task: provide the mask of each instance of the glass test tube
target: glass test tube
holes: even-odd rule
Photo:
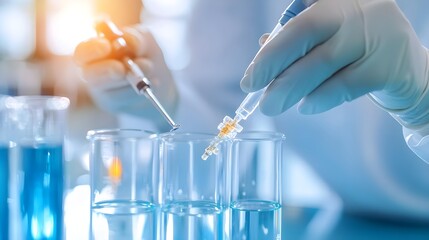
[[[226,155],[225,143],[219,143],[219,151],[217,155],[204,161],[201,158],[201,153],[215,135],[192,133],[173,133],[160,136],[161,190],[161,201],[162,205],[161,210],[162,217],[161,240],[195,240],[208,239],[212,240],[229,239],[229,214],[229,196],[230,192],[229,181],[229,166]]]
[[[281,240],[281,175],[282,147],[285,138],[283,134],[275,132],[243,132],[232,141],[231,152],[232,171],[231,206],[231,239],[245,239],[249,240],[268,239]]]
[[[90,160],[91,203],[90,238],[96,240],[120,240],[124,239],[133,240],[147,239],[152,240],[157,240],[159,226],[158,221],[159,208],[158,193],[158,169],[156,137],[154,133],[142,130],[132,129],[108,129],[104,130],[92,130],[88,132],[87,137],[91,145]]]
[[[16,164],[17,172],[12,174],[11,178],[16,179],[17,193],[15,197],[15,204],[18,209],[18,220],[15,239],[62,239],[64,235],[63,216],[64,181],[64,168],[63,149],[66,124],[67,111],[69,104],[69,100],[63,97],[49,96],[21,96],[8,98],[5,103],[10,127],[10,139],[14,145],[11,150],[11,164]]]

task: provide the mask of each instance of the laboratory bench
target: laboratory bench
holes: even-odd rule
[[[391,240],[429,240],[429,223],[425,224],[421,224],[404,223],[360,217],[347,214],[338,209],[332,208],[322,209],[305,207],[283,206],[282,213],[282,240],[382,240],[386,239]]]

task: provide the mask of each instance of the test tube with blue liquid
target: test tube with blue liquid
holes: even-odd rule
[[[64,169],[63,149],[66,124],[66,119],[69,100],[63,97],[49,96],[20,96],[8,98],[5,105],[8,113],[8,118],[10,122],[11,132],[10,136],[13,146],[10,150],[15,152],[17,167],[18,204],[19,209],[18,234],[17,239],[62,239],[64,232],[63,227]]]
[[[8,239],[9,229],[9,220],[8,197],[8,188],[9,190],[8,183],[9,183],[8,178],[9,173],[8,172],[9,165],[8,162],[8,148],[6,144],[0,143],[0,240],[4,240]]]
[[[8,206],[9,190],[9,145],[7,127],[5,106],[4,104],[7,96],[0,95],[0,240],[7,240],[9,233],[9,210]]]

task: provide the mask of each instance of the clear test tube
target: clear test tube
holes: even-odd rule
[[[232,169],[231,179],[232,183],[231,192],[231,239],[281,239],[281,172],[282,154],[285,137],[283,134],[276,132],[243,132],[231,141],[231,151],[229,156],[231,157]]]
[[[225,143],[219,143],[219,153],[211,158],[205,161],[201,159],[201,153],[214,137],[213,135],[196,133],[169,133],[160,137],[161,191],[161,209],[162,217],[161,240],[198,240],[205,239],[218,240],[229,239],[228,224],[230,184],[229,179],[230,174],[226,148]]]
[[[88,131],[87,138],[90,143],[90,173],[91,191],[90,238],[96,240],[123,240],[158,239],[158,193],[157,188],[158,182],[157,139],[155,134],[148,131],[136,129],[101,129]]]

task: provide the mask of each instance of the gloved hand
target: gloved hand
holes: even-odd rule
[[[319,0],[287,23],[274,38],[270,40],[261,48],[246,71],[241,83],[242,89],[247,92],[259,90],[274,80],[268,88],[260,103],[261,111],[267,115],[276,115],[285,111],[298,102],[298,110],[305,114],[319,113],[369,93],[373,101],[397,117],[400,123],[410,128],[429,123],[428,62],[428,50],[423,47],[409,23],[393,0]]]
[[[158,127],[164,127],[168,128],[168,124],[161,115],[143,95],[138,95],[132,88],[125,78],[133,76],[127,73],[125,66],[117,59],[109,58],[112,47],[109,41],[104,38],[97,37],[81,43],[77,46],[73,57],[76,63],[80,66],[82,77],[86,81],[92,97],[99,107],[107,111],[115,113],[124,113],[151,120],[162,125]],[[177,90],[170,71],[165,63],[162,51],[151,33],[140,25],[123,29],[125,39],[128,45],[137,56],[134,60],[140,67],[151,82],[151,88],[161,103],[170,114],[174,113],[178,98]]]

